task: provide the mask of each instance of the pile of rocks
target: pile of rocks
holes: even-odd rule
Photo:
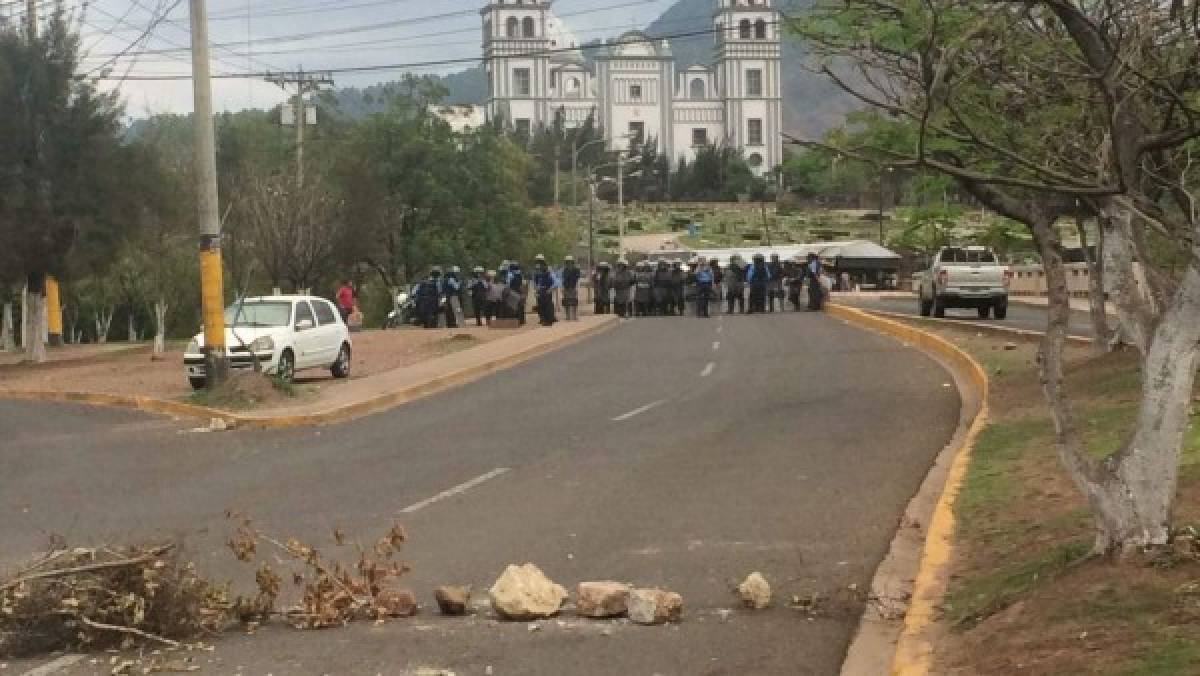
[[[661,589],[637,588],[618,581],[589,581],[578,584],[575,609],[578,616],[599,619],[626,617],[637,624],[652,625],[678,621],[682,618],[683,598],[677,593]],[[567,590],[551,580],[534,564],[528,563],[521,566],[509,565],[489,591],[492,608],[504,619],[522,621],[548,618],[558,614],[569,597]]]

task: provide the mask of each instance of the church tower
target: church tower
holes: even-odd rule
[[[761,175],[782,162],[781,27],[780,13],[773,5],[774,0],[718,0],[713,22],[717,37],[716,66],[719,87],[722,92],[725,108],[726,146],[741,148],[755,175]]]
[[[482,8],[484,65],[489,84],[487,115],[490,120],[502,119],[511,127],[529,132],[554,122],[548,100],[550,93],[550,51],[552,41],[548,34],[548,21],[551,17],[551,0],[492,0]]]

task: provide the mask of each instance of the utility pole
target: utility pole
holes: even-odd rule
[[[589,263],[589,270],[595,271],[594,222],[594,204],[596,200],[596,186],[594,181],[589,180],[588,229]]]
[[[625,231],[624,202],[623,191],[624,169],[624,151],[618,151],[617,164],[618,213],[618,227],[619,257],[625,258],[625,245],[624,241]]]
[[[555,146],[554,169],[554,205],[558,208],[560,201],[560,176],[561,154],[561,140],[556,140]]]
[[[37,7],[39,0],[26,0],[26,14],[28,35],[31,42],[37,35]]]
[[[212,113],[208,26],[206,0],[190,0],[194,109],[193,117],[195,146],[194,159],[198,193],[197,206],[201,276],[202,315],[205,341],[204,349],[206,388],[213,389],[228,377],[229,366],[226,352],[224,319],[223,272],[221,257],[221,239],[215,154],[215,136]]]
[[[298,186],[303,185],[304,171],[303,149],[307,117],[304,101],[305,94],[319,90],[323,86],[333,86],[332,74],[328,71],[323,72],[309,73],[301,69],[297,71],[269,74],[265,79],[288,92],[291,87],[295,87],[295,93],[293,106],[296,131],[296,142],[297,182]]]

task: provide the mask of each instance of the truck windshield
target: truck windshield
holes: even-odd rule
[[[234,304],[225,309],[225,320],[226,326],[248,327],[252,328],[285,326],[289,325],[291,314],[291,303],[284,301],[247,301],[240,305]]]
[[[970,250],[959,248],[948,248],[943,251],[940,261],[944,263],[997,263],[996,259],[993,253],[987,250]]]

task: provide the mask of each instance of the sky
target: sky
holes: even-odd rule
[[[373,66],[388,66],[480,57],[481,10],[486,0],[208,0],[212,72],[237,74]],[[191,79],[155,80],[135,79],[187,75],[191,73],[188,0],[62,0],[79,22],[85,56],[82,68],[85,72],[111,68],[112,78],[128,75],[126,80],[104,82],[103,87],[118,88],[131,118],[160,113],[186,113],[192,110]],[[671,5],[674,0],[554,0],[555,10],[583,41],[616,36],[628,29],[643,28]],[[255,77],[213,80],[214,110],[266,109],[285,100],[281,88]],[[403,73],[447,73],[470,67],[471,63],[413,68],[409,67],[334,75],[336,86],[362,86],[399,79]],[[24,0],[0,0],[0,17],[18,18]],[[54,0],[40,0],[46,12]]]

